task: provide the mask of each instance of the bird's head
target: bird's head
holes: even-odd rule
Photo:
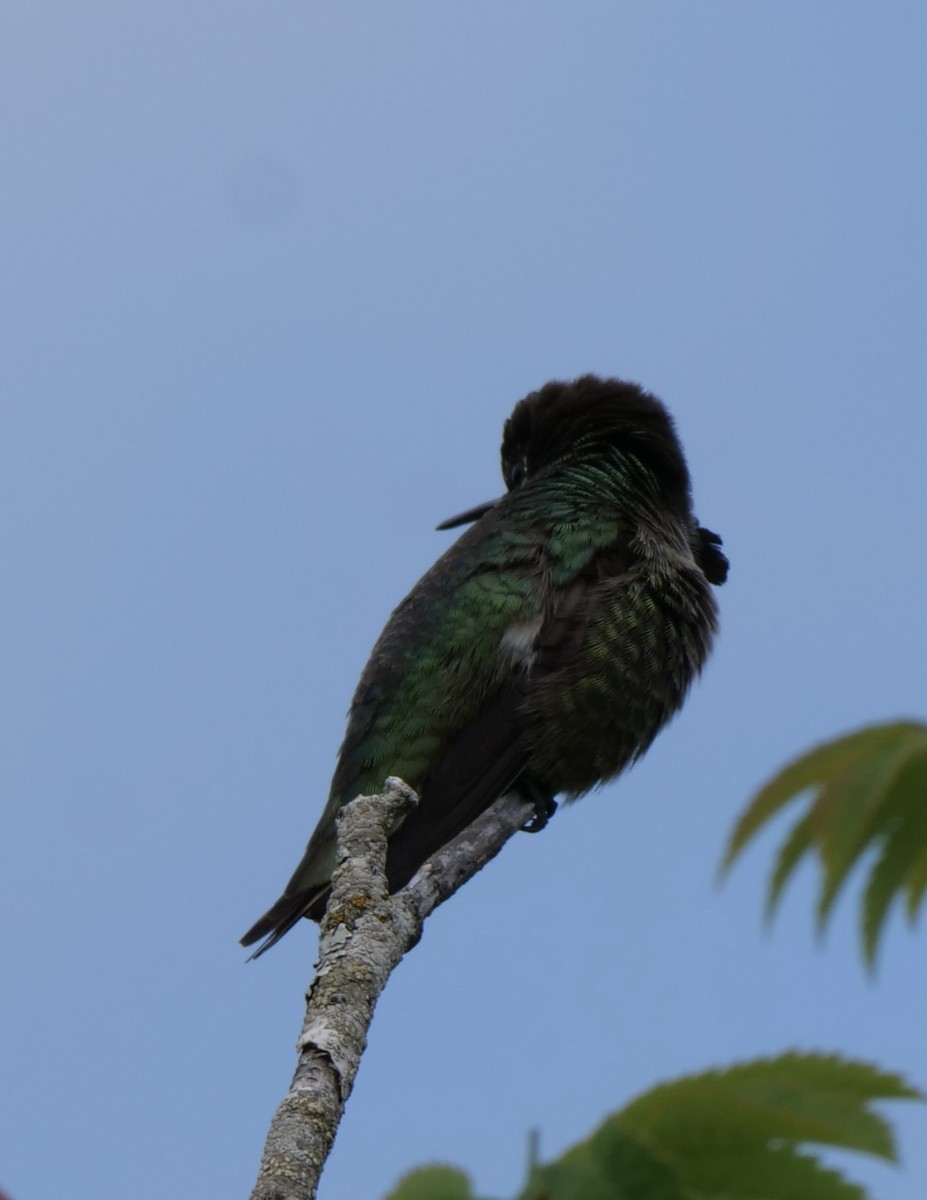
[[[728,567],[719,536],[699,526],[692,515],[690,476],[672,417],[660,400],[636,384],[589,374],[570,382],[552,381],[518,401],[504,426],[501,453],[502,474],[509,492],[521,488],[542,474],[578,463],[591,463],[617,455],[633,457],[647,469],[661,493],[662,501],[691,524],[690,544],[700,566],[711,583],[724,583]],[[500,503],[498,499],[478,505],[441,523],[437,529],[448,529],[476,521]]]
[[[519,401],[504,426],[501,453],[502,474],[509,492],[523,486],[541,473],[577,462],[592,461],[616,451],[636,457],[654,473],[669,502],[688,511],[690,504],[689,474],[671,416],[661,402],[635,384],[586,374],[572,382],[552,381]],[[499,502],[495,500],[477,506],[443,522],[438,529],[448,529],[475,521]]]

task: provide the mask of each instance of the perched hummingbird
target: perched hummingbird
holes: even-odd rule
[[[571,800],[613,777],[640,756],[678,708],[707,657],[716,627],[716,607],[711,588],[724,582],[729,567],[718,536],[698,524],[693,514],[688,469],[670,415],[659,400],[632,383],[586,375],[572,382],[551,382],[518,402],[504,427],[501,456],[507,494],[443,522],[438,529],[472,525],[422,578],[392,614],[358,683],[326,808],[283,895],[240,940],[247,946],[264,937],[259,955],[305,916],[318,921],[324,913],[335,860],[335,815],[354,796],[380,791],[386,775],[398,775],[417,791],[421,801],[389,839],[387,873],[391,891],[399,890],[425,861],[506,792],[516,788],[536,804],[535,829],[546,823],[559,793]]]

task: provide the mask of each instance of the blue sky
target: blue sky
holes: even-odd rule
[[[753,790],[794,752],[871,720],[924,715],[924,481],[927,276],[926,11],[921,1],[472,3],[46,3],[7,5],[0,38],[2,217],[0,224],[0,505],[3,829],[0,874],[5,966],[1,997],[0,1182],[15,1200],[50,1200],[65,1193],[153,1200],[178,1183],[192,1196],[247,1195],[270,1116],[289,1079],[315,942],[308,924],[248,967],[236,938],[280,892],[323,805],[353,686],[385,617],[452,537],[432,531],[438,520],[496,493],[500,427],[517,398],[548,380],[593,370],[641,381],[671,406],[688,452],[700,519],[723,534],[732,564],[717,652],[683,713],[625,779],[560,813],[542,837],[522,838],[440,912],[387,988],[320,1200],[382,1195],[404,1169],[435,1158],[463,1164],[491,1196],[516,1192],[531,1126],[551,1157],[645,1087],[681,1073],[799,1046],[874,1059],[927,1088],[925,939],[892,919],[875,982],[860,967],[854,900],[843,900],[823,945],[812,932],[813,871],[800,874],[770,935],[760,926],[764,880],[781,826],[757,845],[720,890],[713,875],[729,828]],[[927,1177],[927,1109],[894,1107],[904,1168],[851,1163],[882,1200],[917,1200]]]

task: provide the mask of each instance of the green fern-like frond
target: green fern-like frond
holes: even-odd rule
[[[791,874],[808,853],[815,852],[821,864],[822,876],[817,912],[819,926],[824,927],[853,867],[868,850],[875,850],[876,859],[863,896],[862,939],[865,961],[872,967],[886,917],[896,897],[906,895],[909,918],[915,917],[927,887],[927,725],[905,722],[870,727],[819,746],[794,761],[762,788],[739,819],[730,839],[721,869],[725,872],[750,840],[775,814],[805,795],[809,805],[782,845],[769,884],[767,914],[773,911]]]

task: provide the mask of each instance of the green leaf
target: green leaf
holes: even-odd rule
[[[519,1196],[517,1200],[624,1200],[624,1192],[616,1189],[615,1183],[609,1180],[594,1163],[574,1163],[557,1162],[535,1168],[528,1186]]]
[[[686,1174],[688,1197],[741,1200],[867,1200],[862,1188],[848,1181],[836,1171],[823,1167],[818,1160],[786,1146],[773,1146],[757,1152],[733,1153],[720,1157],[712,1154],[692,1160]]]
[[[588,1139],[571,1148],[558,1161],[532,1169],[528,1186],[517,1200],[689,1200],[673,1170],[635,1136],[630,1135],[613,1121],[607,1121]]]
[[[908,893],[906,909],[909,922],[913,924],[917,918],[920,905],[927,887],[927,846],[922,846],[920,856],[910,869],[907,879]]]
[[[781,896],[782,890],[803,856],[813,845],[812,835],[813,823],[810,813],[798,821],[780,849],[768,889],[766,905],[766,918],[771,918]]]
[[[823,929],[852,869],[866,852],[873,849],[877,856],[864,894],[862,928],[863,955],[871,967],[890,906],[899,893],[906,892],[909,917],[914,918],[927,887],[927,726],[911,721],[870,727],[819,746],[790,764],[759,792],[739,820],[731,836],[722,867],[725,872],[758,830],[787,804],[810,791],[809,806],[790,831],[779,850],[769,884],[766,907],[767,917],[773,912],[789,879],[806,853],[816,852],[822,867],[822,879],[817,908],[817,924]]]
[[[894,1160],[894,1144],[886,1120],[865,1106],[871,1099],[912,1098],[919,1095],[899,1077],[868,1065],[825,1055],[789,1053],[774,1059],[761,1059],[679,1080],[651,1090],[616,1116],[624,1128],[658,1141],[660,1147],[684,1158],[701,1155],[709,1147],[714,1151],[759,1149],[772,1140],[840,1146]]]
[[[894,1161],[895,1149],[889,1124],[870,1107],[872,1101],[915,1098],[920,1094],[896,1074],[834,1056],[792,1053],[683,1078],[652,1089],[606,1120],[590,1138],[571,1149],[557,1162],[533,1169],[529,1184],[518,1200],[795,1200],[866,1200],[863,1190],[801,1148],[809,1143],[856,1150]]]
[[[872,839],[890,818],[894,790],[912,755],[918,753],[920,737],[912,739],[907,731],[899,735],[897,727],[890,727],[881,741],[856,758],[851,766],[846,765],[824,784],[815,807],[820,825],[817,838],[824,866],[824,878],[818,910],[819,926],[825,924],[834,902],[849,873]]]
[[[412,1171],[403,1177],[395,1189],[387,1196],[386,1200],[475,1200],[469,1177],[463,1171],[447,1166],[429,1166]]]
[[[927,806],[927,739],[917,755],[913,755],[904,775],[898,780],[897,788],[899,814],[911,823],[908,832],[910,839],[917,844],[919,852],[908,871],[905,880],[908,893],[906,906],[909,919],[913,922],[924,894],[927,889],[927,831],[924,827],[923,820]]]
[[[871,872],[864,894],[862,912],[862,935],[865,959],[870,967],[874,965],[879,939],[892,903],[907,887],[909,917],[913,918],[923,891],[922,877],[927,856],[927,785],[923,792],[898,786],[892,799],[893,811],[885,823],[886,828],[881,833],[881,850]]]
[[[918,725],[903,723],[896,726],[868,727],[856,733],[824,743],[796,759],[769,781],[754,798],[739,820],[731,836],[722,864],[722,872],[727,871],[741,850],[771,818],[802,793],[823,783],[839,769],[864,754],[870,745],[878,746],[884,735],[884,729],[923,729]]]
[[[921,1098],[899,1075],[862,1063],[827,1055],[789,1053],[683,1078],[655,1087],[606,1120],[589,1138],[571,1148],[555,1162],[531,1166],[528,1183],[517,1200],[797,1200],[866,1200],[864,1191],[802,1148],[809,1143],[860,1151],[895,1161],[894,1141],[888,1123],[870,1107],[873,1101]],[[406,1176],[387,1200],[474,1200],[467,1175],[447,1167],[429,1167]]]

